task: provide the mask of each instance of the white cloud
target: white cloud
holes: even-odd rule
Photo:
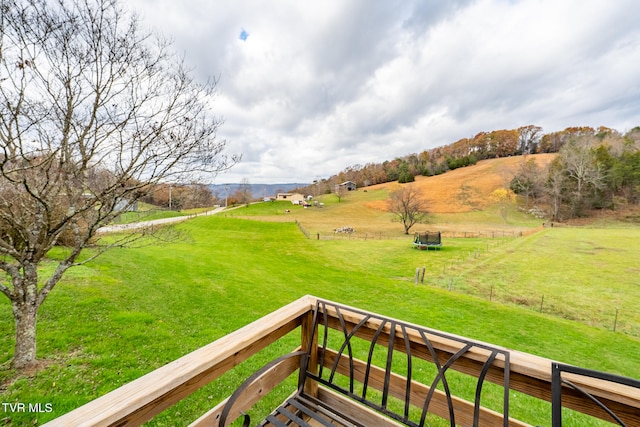
[[[230,141],[229,150],[242,152],[245,161],[215,181],[230,182],[246,178],[253,182],[309,181],[336,173],[349,165],[377,162],[453,142],[481,131],[538,124],[548,131],[583,125],[613,127],[623,131],[637,125],[640,114],[640,31],[637,26],[640,13],[631,0],[609,1],[548,0],[410,1],[369,2],[364,0],[276,1],[243,0],[231,2],[134,0],[145,21],[175,39],[175,47],[193,63],[200,78],[220,76],[215,112],[227,119],[219,134]],[[243,40],[238,36],[244,31],[249,35]]]

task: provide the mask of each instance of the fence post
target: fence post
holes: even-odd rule
[[[415,271],[414,284],[418,284],[420,272],[420,268],[418,266]]]
[[[426,271],[426,266],[423,266],[422,269],[421,273],[421,277],[420,282],[423,283],[424,283],[424,279]]]
[[[614,324],[613,331],[616,332],[619,309],[617,306],[616,309]]]

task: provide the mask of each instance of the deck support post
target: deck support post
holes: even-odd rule
[[[301,325],[301,349],[308,351],[309,357],[308,362],[308,371],[314,374],[318,374],[318,330],[314,326],[314,315],[313,311],[311,311],[303,315]],[[316,381],[305,381],[304,390],[306,394],[314,397],[318,397],[318,385]]]

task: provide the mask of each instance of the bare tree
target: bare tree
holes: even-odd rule
[[[402,223],[404,228],[404,233],[409,234],[410,229],[416,224],[425,221],[428,215],[426,208],[426,203],[417,188],[411,185],[404,185],[394,190],[390,194],[390,198],[388,202],[388,208],[394,215],[394,220]]]
[[[559,155],[562,159],[564,165],[568,183],[571,185],[572,191],[570,195],[571,208],[574,214],[580,214],[584,208],[589,208],[589,198],[594,192],[603,188],[604,184],[605,175],[601,166],[598,162],[596,156],[595,151],[598,141],[592,136],[581,136],[576,139],[571,141],[560,150]]]
[[[189,189],[187,200],[185,207],[189,209],[194,208],[213,207],[214,203],[214,197],[210,189],[207,185],[195,183],[188,187]]]
[[[337,198],[339,203],[340,202],[348,195],[348,190],[346,186],[337,184],[334,187],[334,194]]]
[[[248,205],[252,201],[253,197],[251,189],[251,184],[248,178],[242,178],[238,190],[238,194],[239,196],[238,201],[242,204]]]
[[[559,151],[564,161],[567,174],[570,179],[575,181],[578,197],[581,197],[584,189],[588,186],[600,187],[604,177],[599,164],[597,163],[595,154],[593,150],[597,143],[593,137],[584,137],[575,140],[566,145]]]
[[[510,182],[509,187],[511,190],[525,198],[525,208],[530,208],[530,200],[534,199],[539,196],[542,190],[543,182],[543,171],[536,163],[534,159],[529,158],[525,155],[520,163],[516,172],[513,178]]]
[[[211,99],[215,92],[215,81],[199,84],[195,82],[181,60],[170,52],[170,45],[162,39],[140,31],[137,17],[127,15],[115,0],[0,0],[0,267],[7,275],[0,282],[0,291],[10,300],[15,321],[16,337],[12,366],[18,369],[32,366],[36,361],[36,323],[38,310],[68,269],[77,265],[81,250],[95,240],[96,230],[120,214],[160,182],[188,182],[197,174],[210,174],[229,167],[238,159],[224,155],[225,142],[215,137],[221,122],[210,114]],[[69,246],[66,257],[44,278],[38,268],[50,249],[63,241]]]
[[[565,191],[567,179],[564,172],[564,165],[561,158],[558,157],[547,166],[546,179],[544,186],[544,191],[549,207],[549,215],[551,220],[562,220],[562,208],[565,195]]]
[[[519,136],[519,147],[518,151],[522,154],[531,154],[536,153],[537,149],[541,136],[542,132],[542,128],[538,126],[534,125],[526,125],[528,126],[523,126],[517,129]]]

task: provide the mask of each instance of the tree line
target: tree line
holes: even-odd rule
[[[414,181],[417,175],[431,176],[474,164],[481,160],[511,156],[545,153],[559,153],[558,157],[547,170],[541,170],[532,160],[522,165],[511,184],[511,190],[523,196],[526,206],[543,199],[551,204],[550,217],[556,220],[580,215],[592,208],[611,208],[620,203],[638,203],[640,188],[640,126],[623,134],[616,130],[606,127],[569,127],[563,130],[544,134],[541,126],[527,125],[516,129],[481,132],[471,138],[463,138],[448,145],[434,148],[383,162],[350,166],[339,173],[299,190],[311,194],[333,193],[336,184],[347,181],[353,181],[360,187],[395,181],[405,183]]]
[[[622,205],[640,203],[640,126],[623,135],[615,131],[582,134],[561,143],[557,156],[544,170],[531,159],[522,162],[510,183],[510,189],[523,197],[526,206],[541,202],[547,207],[548,217],[553,220],[561,220],[586,215],[591,209],[613,209]]]
[[[188,184],[173,184],[159,183],[145,193],[139,200],[159,207],[167,208],[173,210],[181,210],[206,207],[210,207],[221,202],[211,191],[207,185],[198,183]]]

